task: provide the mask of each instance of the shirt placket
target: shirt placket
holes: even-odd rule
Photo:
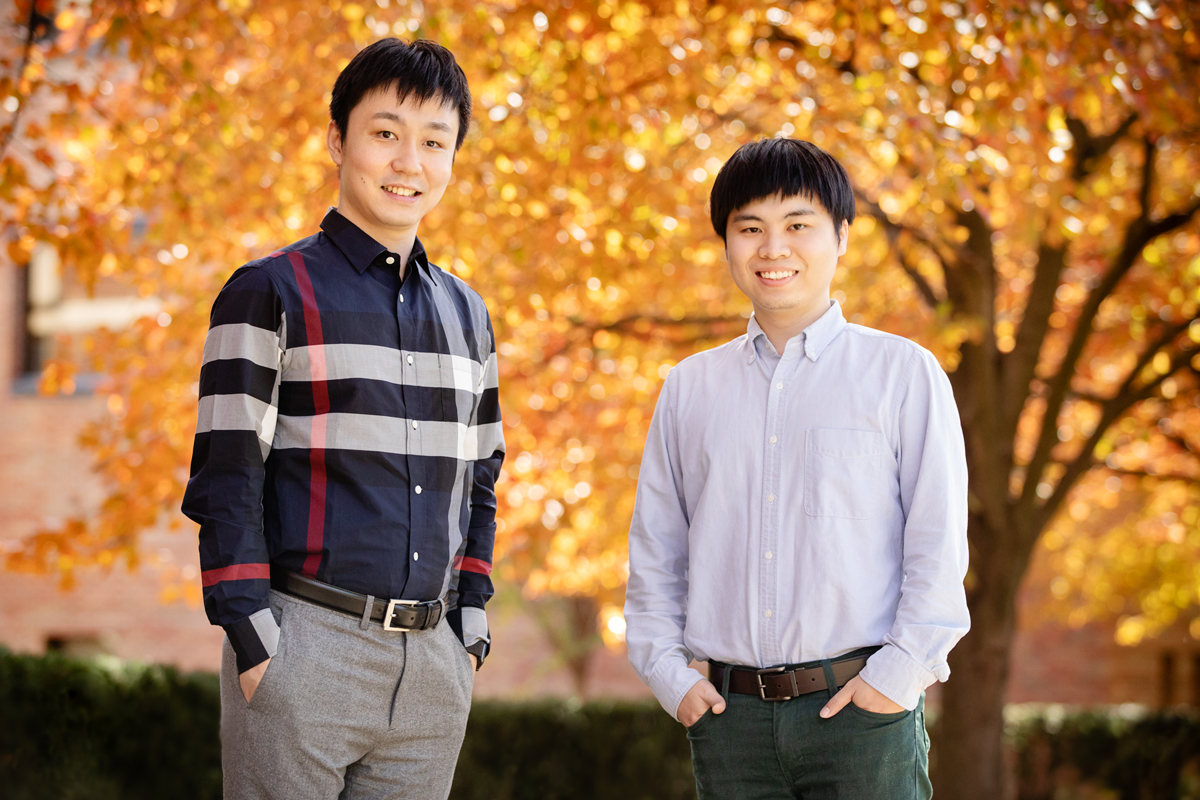
[[[417,470],[417,461],[410,455],[418,450],[420,442],[419,420],[405,418],[405,457],[409,479],[409,515],[410,519],[409,552],[406,556],[409,560],[407,572],[409,578],[406,585],[413,585],[414,574],[419,571],[420,552],[413,539],[415,529],[411,521],[417,518],[416,507],[419,496],[423,490]],[[419,384],[418,375],[419,367],[414,352],[406,349],[404,336],[410,315],[411,302],[406,303],[406,295],[413,295],[415,280],[402,281],[398,294],[395,307],[399,337],[398,345],[401,353],[401,372],[400,391],[406,410],[412,409],[413,405],[408,396],[408,387]],[[410,262],[408,269],[414,268]]]
[[[786,416],[787,403],[798,361],[796,347],[788,348],[776,364],[770,379],[763,447],[765,452],[761,503],[763,524],[757,557],[760,563],[759,600],[759,637],[763,666],[771,666],[785,661],[779,640],[780,611],[779,604],[779,560],[778,555],[784,494],[782,488],[783,426]]]

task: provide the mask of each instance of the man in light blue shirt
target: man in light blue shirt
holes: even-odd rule
[[[949,381],[933,355],[907,339],[847,323],[829,288],[856,212],[848,174],[834,158],[808,142],[775,138],[745,145],[724,165],[713,186],[711,211],[714,228],[724,241],[732,278],[755,308],[745,336],[682,361],[665,381],[646,443],[630,535],[630,575],[625,612],[630,660],[667,711],[688,728],[699,797],[890,800],[930,797],[923,709],[924,689],[948,677],[947,654],[970,627],[963,584],[967,566],[967,476],[962,432]],[[709,679],[688,664],[708,660]]]

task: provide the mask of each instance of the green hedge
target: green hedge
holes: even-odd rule
[[[181,675],[170,668],[124,668],[105,661],[85,662],[53,656],[38,658],[0,653],[0,784],[8,800],[40,800],[45,797],[66,800],[130,800],[144,798],[221,798],[221,781],[218,732],[219,721],[218,684],[215,674]]]
[[[78,661],[52,655],[43,658],[0,653],[0,795],[7,800],[164,800],[220,800],[219,686],[215,674],[181,674],[171,668],[123,666],[112,660]],[[578,707],[556,702],[524,703],[476,702],[473,707],[452,793],[454,800],[580,799],[667,800],[694,798],[688,745],[682,729],[656,706],[644,703],[591,703]]]
[[[162,800],[217,800],[221,796],[218,683],[214,674],[181,674],[170,668],[129,666],[110,660],[78,661],[51,655],[44,658],[12,655],[0,649],[0,794],[7,800]],[[598,702],[580,706],[559,702],[511,703],[479,701],[473,707],[451,797],[455,800],[682,800],[694,798],[687,741],[681,728],[654,704]],[[1011,726],[1019,800],[1048,800],[1059,797],[1107,797],[1122,800],[1200,800],[1200,717],[1187,713],[1138,716],[1113,712],[1063,713],[1052,709],[1025,714]]]
[[[1011,725],[1009,733],[1017,755],[1016,773],[1019,800],[1052,800],[1059,797],[1099,796],[1083,792],[1087,788],[1109,790],[1105,796],[1127,800],[1200,800],[1200,715],[1189,711],[1145,715],[1139,711],[1081,711],[1065,714],[1053,708]]]

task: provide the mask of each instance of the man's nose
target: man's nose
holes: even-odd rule
[[[759,257],[766,259],[777,259],[787,257],[791,255],[790,248],[787,243],[785,237],[768,234],[765,240],[759,250]]]
[[[420,171],[420,162],[418,148],[415,142],[404,142],[399,145],[393,157],[391,164],[393,170],[398,173],[414,174]]]

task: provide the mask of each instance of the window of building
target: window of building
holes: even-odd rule
[[[1159,707],[1166,708],[1172,706],[1177,702],[1175,690],[1177,660],[1172,652],[1165,652],[1160,655],[1159,670]]]
[[[102,329],[122,330],[140,317],[156,315],[161,311],[161,301],[156,298],[143,298],[130,295],[128,287],[113,281],[101,281],[90,291],[70,275],[64,276],[57,250],[49,243],[37,243],[26,268],[18,271],[18,307],[23,309],[17,334],[16,370],[14,391],[19,394],[37,394],[41,371],[52,358],[67,358],[82,364],[84,354],[80,347],[80,336]],[[98,376],[86,373],[77,376],[75,394],[89,394],[97,382]]]
[[[106,650],[99,635],[94,633],[74,633],[70,634],[57,634],[46,637],[46,653],[55,653],[74,658],[89,658],[106,654]]]

